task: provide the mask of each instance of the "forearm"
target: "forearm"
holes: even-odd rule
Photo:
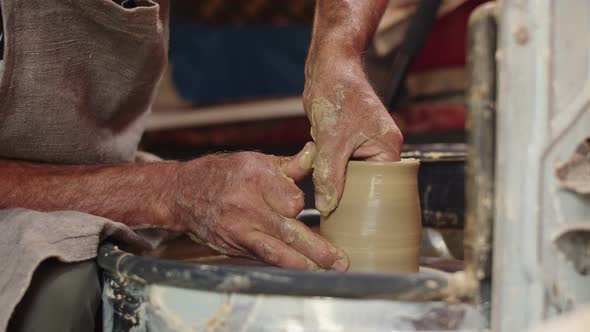
[[[366,49],[385,10],[388,0],[318,0],[316,7],[315,17],[310,54],[310,60],[316,56],[327,57],[331,56],[344,57],[360,60],[362,53]]]
[[[174,224],[172,211],[174,195],[171,183],[175,175],[175,163],[124,164],[116,165],[66,165],[38,164],[25,162],[0,160],[0,209],[21,207],[42,211],[75,210],[100,216],[132,226],[159,227],[173,230],[178,228]]]
[[[312,107],[309,103],[316,97],[325,97],[332,103],[336,103],[335,96],[339,94],[338,89],[354,86],[361,91],[373,91],[366,79],[362,62],[362,56],[368,45],[385,10],[388,0],[318,0],[316,4],[316,10],[311,44],[305,68],[306,85],[304,95],[305,109],[309,116]]]
[[[343,192],[346,166],[350,158],[355,158],[373,161],[399,161],[402,140],[401,133],[368,81],[364,71],[362,55],[366,49],[385,10],[388,0],[317,0],[313,35],[305,72],[306,81],[303,97],[304,107],[311,124],[311,135],[317,145],[317,154],[314,164],[313,178],[315,189],[316,207],[323,215],[327,215],[335,209]]]

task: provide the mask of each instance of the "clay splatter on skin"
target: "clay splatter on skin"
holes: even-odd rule
[[[286,244],[290,245],[291,244],[298,238],[301,236],[298,231],[294,222],[292,222],[289,218],[285,218],[280,224],[279,226],[279,230],[281,237],[282,241]]]
[[[341,116],[342,104],[345,98],[343,85],[339,84],[334,87],[334,95],[335,103],[332,103],[324,97],[316,97],[311,100],[309,110],[309,116],[311,124],[311,136],[317,143],[317,132],[320,127],[322,131],[329,131],[334,129],[338,122],[338,118]],[[336,188],[332,182],[332,167],[329,157],[322,154],[318,154],[313,164],[314,172],[313,177],[317,199],[317,208],[323,214],[327,214],[333,210],[337,204]]]
[[[344,99],[344,87],[340,84],[335,86],[334,90],[335,104],[331,102],[326,98],[321,96],[312,98],[310,95],[313,90],[314,80],[315,63],[309,61],[306,67],[306,108],[311,126],[311,136],[317,144],[317,133],[320,127],[324,131],[334,127],[341,112],[342,102]],[[312,163],[314,171],[313,178],[317,200],[316,208],[323,214],[327,214],[333,210],[337,204],[336,189],[330,181],[330,177],[332,173],[331,165],[327,157],[316,155]]]
[[[298,161],[299,166],[304,170],[308,170],[312,169],[316,156],[316,151],[315,144],[310,142],[306,144],[305,151]]]
[[[312,169],[316,154],[316,150],[314,142],[308,142],[305,146],[302,152],[297,161],[300,168],[306,172]],[[285,178],[291,183],[295,183],[295,181],[285,173],[285,168],[292,158],[285,158],[281,160],[279,168],[279,174]]]
[[[316,135],[319,128],[324,131],[328,130],[336,125],[342,109],[342,103],[344,99],[344,87],[340,84],[335,86],[334,93],[335,103],[330,102],[327,98],[321,96],[312,98],[309,104],[309,117],[311,124],[311,135],[314,140],[316,140]]]
[[[386,112],[379,112],[377,116],[379,123],[378,122],[379,130],[379,134],[381,135],[385,135],[391,132],[392,132],[395,127],[395,124],[390,114]],[[391,125],[386,125],[389,124]]]
[[[233,254],[224,249],[209,242],[201,240],[201,239],[194,234],[190,233],[188,233],[188,237],[194,242],[200,245],[204,245],[207,246],[212,249],[221,254],[229,256]]]
[[[314,271],[322,271],[327,270],[322,268],[321,267],[312,261],[308,259],[307,260],[307,270]]]
[[[295,181],[290,177],[286,174],[285,175],[284,169],[283,167],[279,167],[279,174],[284,178],[291,183],[295,183]],[[289,160],[287,159],[286,161],[288,162]]]
[[[299,228],[295,221],[287,219],[280,226],[281,230],[281,234],[284,242],[289,245],[297,240],[302,240],[307,243],[310,243],[309,236],[304,230]],[[310,259],[304,256],[306,263],[306,268],[313,271],[322,270],[320,266]]]
[[[304,243],[310,248],[315,241],[314,234],[309,229],[297,221],[286,218],[280,225],[281,237],[285,243],[289,245],[298,240]],[[332,245],[327,245],[327,250],[332,254],[336,254],[338,257],[338,261],[347,262],[343,265],[348,265],[348,257],[342,250],[337,248]],[[311,270],[325,270],[316,263],[306,257],[307,264],[307,268]]]
[[[311,135],[314,140],[317,140],[317,134],[318,128],[325,130],[335,125],[337,121],[338,113],[340,112],[340,108],[336,105],[333,104],[323,97],[316,97],[312,99],[311,104],[310,118],[311,126]]]
[[[328,215],[337,205],[337,200],[336,189],[334,185],[330,180],[332,176],[332,168],[329,159],[321,153],[319,153],[314,163],[313,181],[315,186],[316,198],[316,206],[322,215]]]

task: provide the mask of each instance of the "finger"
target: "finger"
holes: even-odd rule
[[[320,148],[316,157],[314,165],[313,178],[315,193],[315,197],[316,207],[320,212],[324,216],[328,215],[336,208],[344,190],[344,186],[347,163],[352,153],[352,148],[345,145],[338,145],[336,146],[326,147]]]
[[[370,139],[364,142],[353,152],[353,157],[370,161],[391,162],[400,161],[401,149],[403,138],[399,131],[393,133],[393,131],[384,136]]]
[[[396,162],[401,160],[400,155],[389,152],[384,152],[382,153],[378,153],[372,156],[365,159],[365,160],[369,161],[382,162]]]
[[[369,161],[384,162],[394,162],[400,160],[400,153],[395,151],[386,151],[381,147],[375,144],[371,145],[367,144],[368,145],[363,145],[353,152],[352,157],[358,159]]]
[[[269,264],[285,268],[301,270],[314,270],[319,269],[317,265],[298,252],[281,241],[267,234],[259,232],[252,232],[246,236],[243,245],[251,251],[256,257]]]
[[[286,179],[273,177],[269,177],[264,180],[264,189],[262,193],[263,198],[266,203],[275,213],[292,218],[296,217],[303,209],[305,205],[304,194],[298,186]]]
[[[309,141],[305,146],[298,154],[293,157],[289,157],[277,159],[279,172],[284,179],[278,179],[275,177],[266,177],[264,181],[264,186],[263,197],[266,203],[277,213],[284,216],[293,218],[297,216],[304,207],[304,194],[294,183],[295,180],[299,180],[308,174],[315,156],[315,144]]]
[[[283,159],[281,166],[281,173],[295,181],[301,181],[305,176],[309,174],[312,168],[316,153],[316,147],[314,142],[308,142],[301,151],[297,154],[295,156]]]
[[[340,249],[336,247],[319,235],[315,233],[298,220],[278,216],[275,220],[275,224],[273,228],[277,234],[273,234],[285,243],[324,269],[330,269],[343,272],[347,270],[349,265],[349,261],[347,255]]]

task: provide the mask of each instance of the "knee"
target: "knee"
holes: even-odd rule
[[[98,268],[93,260],[85,262],[72,264],[59,263],[59,267],[54,268],[48,276],[43,289],[41,293],[46,299],[52,299],[61,312],[76,312],[91,307],[98,307],[101,295],[101,289]]]
[[[48,260],[40,265],[34,275],[29,288],[13,314],[10,324],[14,331],[94,331],[96,315],[100,305],[101,291],[98,270],[95,261],[89,261],[71,264],[58,262],[54,260]]]

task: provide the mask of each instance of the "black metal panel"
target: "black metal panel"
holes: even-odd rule
[[[465,208],[465,144],[432,144],[426,145],[408,146],[408,150],[401,155],[405,158],[415,158],[421,161],[419,173],[419,191],[422,214],[422,223],[424,227],[443,228],[463,228],[464,224]]]
[[[465,162],[446,162],[422,163],[419,175],[419,189],[422,212],[422,224],[427,227],[442,228],[463,228],[464,224],[465,204],[465,193],[464,189],[465,177]]]

